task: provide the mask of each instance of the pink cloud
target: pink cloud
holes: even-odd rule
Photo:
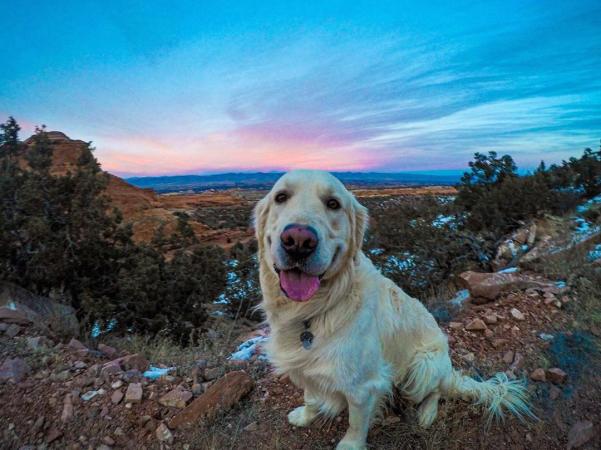
[[[179,136],[155,138],[135,135],[101,137],[98,141],[96,154],[105,170],[121,174],[158,175],[162,174],[237,171],[266,171],[299,168],[347,171],[365,170],[381,165],[383,158],[374,152],[356,147],[352,142],[334,137],[327,130],[300,128],[281,126],[254,125],[241,127],[228,132],[209,133],[196,137],[185,137]]]

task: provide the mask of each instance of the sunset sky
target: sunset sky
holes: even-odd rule
[[[65,1],[8,2],[1,0],[0,37],[3,49],[0,70],[0,121],[13,114],[22,125],[24,139],[37,123],[95,144],[96,155],[105,169],[122,176],[316,168],[359,171],[390,171],[462,169],[475,151],[495,150],[512,154],[520,167],[533,167],[542,159],[554,163],[580,153],[586,147],[598,148],[601,135],[601,1],[591,1],[413,2],[309,1],[287,2],[130,1]]]

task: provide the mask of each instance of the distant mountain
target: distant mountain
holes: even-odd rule
[[[201,191],[211,189],[245,188],[250,189],[269,189],[284,172],[257,173],[229,173],[210,175],[187,175],[144,177],[135,177],[127,178],[128,182],[140,188],[150,188],[161,193],[187,191]],[[364,187],[375,186],[429,186],[436,185],[445,186],[457,184],[461,176],[461,171],[440,171],[436,172],[401,172],[397,173],[357,172],[338,172],[334,173],[341,181],[348,185]]]

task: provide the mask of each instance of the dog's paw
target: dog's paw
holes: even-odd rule
[[[336,450],[367,450],[367,446],[366,446],[365,442],[360,442],[356,441],[346,440],[342,439],[336,447]]]
[[[310,413],[306,406],[300,406],[291,411],[288,415],[288,419],[289,423],[295,426],[300,427],[305,427],[309,425],[315,417],[315,414]]]

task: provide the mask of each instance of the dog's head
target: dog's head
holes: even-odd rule
[[[268,270],[273,270],[279,278],[281,290],[291,300],[302,302],[310,300],[320,288],[321,283],[335,278],[344,266],[351,262],[361,247],[367,221],[367,211],[344,186],[339,180],[327,172],[299,170],[287,173],[278,180],[270,192],[255,207],[255,229],[261,258]]]

